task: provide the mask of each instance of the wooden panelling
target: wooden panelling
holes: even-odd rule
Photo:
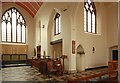
[[[25,45],[21,45],[17,46],[17,54],[27,54],[27,46]]]
[[[17,54],[17,46],[16,45],[12,45],[12,54]]]
[[[2,44],[2,54],[27,54],[28,46],[29,45],[14,45]]]
[[[2,54],[12,54],[12,49],[11,45],[2,45]]]

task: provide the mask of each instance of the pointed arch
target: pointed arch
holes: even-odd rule
[[[83,45],[79,45],[77,48],[77,54],[85,54],[84,50],[82,46]]]
[[[18,43],[26,43],[26,22],[22,14],[14,7],[10,8],[3,13],[2,16],[1,20],[2,32],[2,42]]]

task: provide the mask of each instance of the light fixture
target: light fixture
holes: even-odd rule
[[[92,50],[93,52],[93,54],[95,50],[94,46]]]
[[[42,28],[45,28],[45,25],[43,25]]]
[[[64,7],[60,9],[64,12],[68,10],[68,6],[64,6]]]

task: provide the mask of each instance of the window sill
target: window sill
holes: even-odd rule
[[[85,32],[84,30],[84,33],[92,35],[97,35],[99,34],[89,32]]]

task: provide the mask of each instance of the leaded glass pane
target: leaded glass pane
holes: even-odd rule
[[[84,31],[86,31],[86,11],[84,7]]]
[[[95,33],[95,14],[93,12],[92,17],[92,32]]]
[[[20,22],[22,22],[22,16],[20,16]]]
[[[85,6],[86,6],[86,9],[90,8],[89,7],[87,3]]]
[[[22,29],[22,42],[25,43],[25,30],[26,32],[25,27],[23,24]]]
[[[58,21],[59,23],[58,18],[56,18],[56,34],[58,34],[58,30],[59,26],[58,23]]]
[[[91,0],[88,0],[89,5],[91,2]]]
[[[88,32],[91,32],[91,14],[89,10],[88,13]]]
[[[12,42],[16,42],[16,13],[14,11],[12,14]]]
[[[2,41],[6,41],[6,24],[3,20],[2,25]]]
[[[19,23],[17,26],[17,42],[21,42],[21,27]]]
[[[61,31],[61,21],[60,20],[61,18],[59,16],[59,34]]]
[[[8,13],[6,11],[5,15],[5,18],[8,18]]]
[[[60,14],[57,13],[55,17],[55,35],[59,34],[61,31],[61,21]]]
[[[11,42],[11,23],[9,21],[7,24],[7,41],[10,42]]]

